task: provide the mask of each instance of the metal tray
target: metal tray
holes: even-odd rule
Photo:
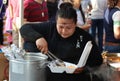
[[[102,55],[103,59],[106,59],[108,63],[109,62],[120,62],[120,53],[103,53]]]

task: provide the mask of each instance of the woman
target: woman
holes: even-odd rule
[[[77,16],[76,11],[72,8],[74,7],[64,6],[69,4],[71,3],[62,3],[64,4],[57,12],[56,19],[56,23],[50,22],[45,22],[37,24],[26,24],[22,26],[20,30],[21,34],[24,39],[25,43],[24,43],[26,47],[24,47],[26,51],[34,52],[38,52],[40,51],[47,54],[48,50],[55,54],[56,56],[64,61],[70,62],[76,64],[77,64],[83,51],[85,46],[88,41],[92,41],[93,46],[89,56],[87,62],[85,66],[80,68],[77,68],[73,74],[61,73],[52,73],[49,68],[45,68],[47,69],[47,81],[74,81],[72,80],[79,81],[90,81],[90,78],[88,70],[89,68],[93,68],[101,65],[103,60],[101,56],[101,54],[95,42],[92,38],[91,35],[82,29],[77,27]]]
[[[92,20],[91,29],[91,34],[94,38],[96,41],[98,45],[100,50],[101,50],[102,53],[103,49],[103,34],[104,26],[103,25],[104,13],[107,7],[107,0],[90,0],[91,5],[90,3],[91,7],[90,5],[91,12],[90,10],[91,16],[91,22]]]
[[[24,2],[24,21],[27,22],[41,22],[48,21],[48,12],[47,3],[43,0],[27,0],[25,1]]]
[[[112,54],[112,52],[116,53],[120,53],[120,0],[108,0],[108,6],[109,4],[108,10],[106,10],[104,22],[105,30],[106,37],[105,40],[105,51],[111,52]],[[110,15],[107,15],[108,14]]]

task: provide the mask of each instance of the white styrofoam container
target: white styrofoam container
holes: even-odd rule
[[[63,73],[64,72],[68,73],[72,73],[76,70],[75,69],[79,67],[80,69],[80,67],[84,67],[87,61],[89,55],[92,48],[92,44],[91,41],[88,41],[84,49],[79,61],[77,65],[73,64],[74,63],[64,62],[65,64],[65,66],[58,66],[52,63],[52,62],[48,64],[49,69],[50,67],[51,72],[56,73]]]
[[[54,65],[51,63],[47,66],[50,68],[51,72],[56,73],[63,73],[64,72],[69,73],[73,73],[77,67],[77,65],[71,63],[65,62],[64,61],[65,65],[66,66],[60,66]]]

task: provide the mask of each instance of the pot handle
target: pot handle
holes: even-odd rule
[[[37,69],[41,69],[46,67],[50,62],[51,61],[46,61],[48,62],[41,62],[43,63],[40,62]]]

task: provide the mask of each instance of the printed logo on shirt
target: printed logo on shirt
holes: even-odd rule
[[[78,41],[77,39],[76,48],[80,48],[80,44],[83,40],[83,36],[81,34]]]
[[[80,48],[80,41],[78,40],[77,39],[76,48]]]

